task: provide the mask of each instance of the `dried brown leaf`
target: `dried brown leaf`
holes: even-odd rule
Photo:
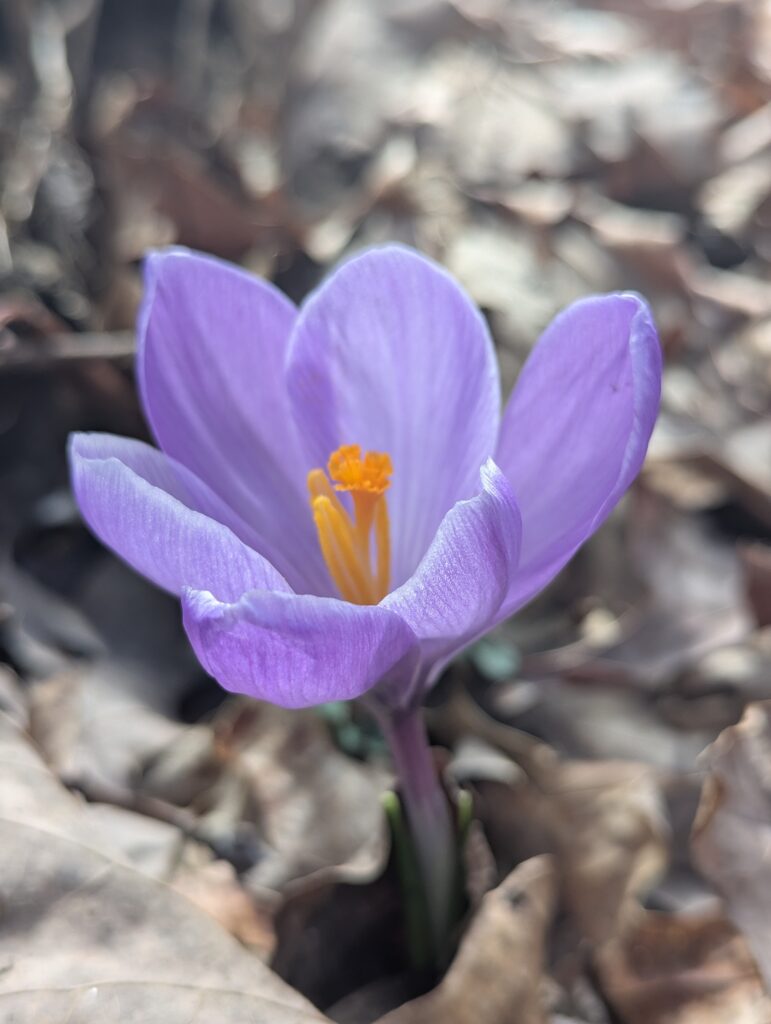
[[[649,913],[596,954],[596,962],[601,988],[623,1024],[730,1024],[766,1024],[771,1018],[771,1004],[764,995],[762,984],[745,942],[732,926],[721,916],[683,915],[679,916]]]
[[[485,896],[464,938],[459,951],[445,978],[433,991],[400,1007],[380,1019],[377,1024],[510,1024],[515,1018],[518,1024],[546,1024],[541,989],[544,969],[545,943],[556,897],[554,869],[548,857],[538,857],[523,863],[496,888]]]
[[[662,873],[667,861],[667,830],[660,791],[655,774],[648,766],[625,762],[568,762],[557,770],[548,785],[551,815],[557,841],[566,901],[577,921],[582,934],[596,945],[622,930],[626,921],[638,913],[638,897],[647,892]]]
[[[0,900],[5,909],[0,926],[0,1008],[3,1018],[25,1024],[87,1022],[109,1019],[153,1023],[210,1019],[216,1002],[218,1022],[256,1020],[297,1024],[325,1019],[210,919],[164,885],[114,859],[101,831],[92,827],[75,800],[51,777],[22,733],[5,717],[0,715],[0,750],[4,779],[0,797],[0,839],[4,852],[4,868],[0,882]]]
[[[485,716],[481,709],[462,711],[463,705],[471,705],[469,698],[457,693],[453,700],[453,720],[444,727],[469,728],[505,752],[521,766],[519,770],[499,754],[497,764],[494,756],[463,760],[463,779],[477,789],[476,808],[501,869],[507,870],[520,859],[540,853],[553,853],[561,881],[562,897],[582,935],[598,944],[615,934],[629,915],[633,917],[639,909],[639,897],[649,890],[666,865],[668,835],[658,774],[651,766],[627,761],[560,761],[552,748],[531,739],[528,747],[516,731]],[[506,776],[506,762],[514,771]]]
[[[289,711],[251,700],[231,700],[222,707],[210,726],[201,725],[181,733],[147,765],[141,790],[170,803],[193,804],[206,832],[227,840],[244,824],[257,830],[265,847],[248,880],[254,888],[281,891],[292,881],[334,868],[350,869],[351,874],[372,877],[384,866],[387,848],[380,796],[386,785],[386,774],[336,750],[324,721],[314,712]]]
[[[749,706],[738,724],[723,731],[705,754],[708,772],[692,837],[692,851],[698,867],[710,879],[726,900],[730,915],[747,937],[767,984],[771,987],[771,865],[768,854],[771,837],[771,702],[763,701]]]

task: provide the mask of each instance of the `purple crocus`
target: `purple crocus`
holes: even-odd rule
[[[226,688],[292,708],[363,696],[385,715],[405,788],[418,789],[412,804],[439,799],[426,773],[415,709],[450,658],[541,591],[604,520],[640,470],[659,406],[661,358],[656,332],[645,301],[627,292],[576,301],[553,321],[533,351],[501,416],[498,365],[485,321],[457,284],[440,267],[410,249],[390,246],[365,252],[342,265],[297,309],[274,287],[222,262],[177,248],[155,253],[145,263],[145,295],[139,318],[138,380],[145,411],[159,447],[98,433],[74,435],[70,447],[73,484],[82,513],[95,534],[143,575],[181,598],[185,628],[202,665]]]

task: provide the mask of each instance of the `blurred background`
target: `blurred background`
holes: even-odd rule
[[[241,263],[300,301],[335,261],[361,246],[397,239],[416,246],[449,267],[485,312],[499,350],[506,393],[540,332],[562,306],[586,293],[635,288],[652,303],[666,355],[663,407],[642,478],[621,508],[542,598],[449,670],[430,715],[434,737],[452,751],[458,779],[475,781],[500,871],[549,845],[518,803],[519,839],[499,795],[513,764],[541,749],[601,766],[623,759],[645,768],[624,810],[643,831],[637,847],[671,865],[652,904],[671,913],[708,904],[715,891],[690,860],[688,837],[707,768],[699,753],[751,703],[771,695],[771,3],[761,0],[188,0],[1,0],[0,22],[0,706],[23,722],[54,775],[81,794],[124,855],[186,892],[320,1004],[330,1006],[354,983],[302,974],[297,926],[283,945],[274,910],[285,885],[359,856],[377,829],[377,801],[352,822],[346,808],[369,797],[384,757],[377,738],[349,707],[294,717],[224,699],[188,652],[175,605],[104,552],[81,525],[68,488],[64,448],[70,430],[101,430],[148,438],[132,379],[133,321],[141,292],[140,261],[146,248],[179,242]],[[635,1015],[617,1000],[613,1020],[681,1022],[686,1016]],[[564,995],[569,1020],[603,1021],[603,1016]],[[193,854],[170,867],[168,849],[183,833]],[[639,794],[654,792],[659,810],[640,809]],[[608,768],[590,783],[602,789],[618,769]]]

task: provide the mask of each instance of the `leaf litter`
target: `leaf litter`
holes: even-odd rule
[[[764,1024],[771,1019],[767,889],[771,555],[771,387],[769,6],[751,2],[448,0],[221,2],[27,4],[11,0],[0,11],[0,619],[4,860],[0,948],[0,1018],[22,1021],[289,1021],[604,1024]],[[558,309],[585,292],[637,288],[652,301],[667,358],[662,411],[643,475],[623,506],[543,596],[448,670],[428,711],[432,738],[444,748],[447,780],[472,792],[478,825],[468,852],[469,912],[454,961],[439,983],[410,974],[381,796],[390,779],[383,744],[358,709],[293,714],[224,697],[193,661],[171,602],[120,566],[82,528],[68,493],[63,442],[71,429],[99,429],[146,438],[131,372],[139,258],[148,246],[179,242],[239,261],[301,299],[335,259],[360,246],[395,239],[415,244],[445,263],[464,283],[490,322],[508,390],[538,333]]]

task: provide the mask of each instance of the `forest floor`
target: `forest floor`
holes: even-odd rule
[[[0,11],[0,727],[3,773],[0,789],[0,1020],[19,1024],[333,1022],[360,1024],[768,1024],[771,1014],[771,742],[771,5],[765,0],[387,0],[173,0],[4,1]],[[293,713],[224,695],[194,661],[175,604],[100,547],[81,523],[68,484],[64,444],[70,430],[101,430],[148,439],[132,374],[140,259],[147,248],[176,241],[239,262],[300,300],[347,251],[391,239],[413,244],[444,263],[486,313],[499,352],[506,393],[541,330],[566,303],[588,293],[635,288],[653,305],[666,360],[662,410],[642,476],[620,508],[542,597],[449,668],[427,713],[450,780],[472,792],[477,821],[469,847],[468,927],[447,976],[432,990],[409,969],[381,796],[391,780],[385,746],[373,726],[349,704]]]

